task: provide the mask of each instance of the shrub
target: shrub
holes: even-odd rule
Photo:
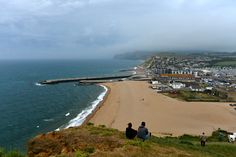
[[[86,152],[90,154],[95,152],[95,148],[93,147],[88,147],[84,149],[84,152]]]
[[[90,126],[94,126],[94,123],[90,122],[88,122],[87,125]]]
[[[90,155],[86,153],[79,150],[76,152],[76,157],[88,157]]]
[[[219,129],[213,132],[211,137],[209,137],[209,140],[212,141],[217,141],[224,142],[222,141],[227,142],[228,140],[228,135],[227,131],[223,130],[222,131],[219,127]]]
[[[106,127],[105,125],[99,125],[99,127],[103,128],[107,128]]]

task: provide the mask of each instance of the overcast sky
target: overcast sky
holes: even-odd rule
[[[236,50],[236,0],[0,0],[0,59],[35,58],[96,58],[111,57],[115,54],[125,52],[143,50],[155,50],[159,51],[178,50],[203,50],[226,51],[232,51]]]

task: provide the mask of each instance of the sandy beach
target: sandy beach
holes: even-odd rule
[[[204,132],[208,135],[213,131],[219,128],[229,131],[236,132],[236,110],[227,103],[207,102],[186,102],[171,98],[155,92],[155,91],[149,88],[149,84],[147,82],[135,81],[122,81],[124,82],[107,83],[105,84],[110,90],[109,94],[101,106],[91,118],[90,121],[96,125],[105,125],[108,127],[115,128],[124,131],[128,122],[133,122],[133,128],[137,129],[141,122],[141,121],[145,121],[148,128],[154,135],[162,135],[171,134],[175,136],[186,134],[198,135]]]

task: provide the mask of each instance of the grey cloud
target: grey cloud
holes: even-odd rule
[[[44,0],[16,0],[6,1],[0,0],[1,9],[0,10],[0,58],[42,58],[45,56],[52,58],[69,58],[106,57],[111,57],[115,54],[127,51],[138,50],[187,50],[200,49],[220,51],[231,51],[236,50],[236,37],[234,33],[236,30],[236,2],[232,0],[152,0],[132,0],[128,1],[122,0]]]

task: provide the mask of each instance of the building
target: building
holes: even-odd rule
[[[151,84],[156,85],[161,83],[158,81],[151,81]]]
[[[172,72],[172,70],[168,68],[156,68],[155,71],[156,74],[171,74]]]
[[[191,70],[187,69],[185,70],[172,70],[171,73],[174,74],[193,74],[193,72]]]
[[[173,80],[186,80],[186,79],[190,80],[194,80],[196,78],[191,74],[160,74],[160,77],[163,78],[167,78]]]
[[[189,87],[191,91],[200,92],[204,92],[206,90],[198,85],[192,85]]]
[[[180,89],[185,87],[185,84],[178,82],[174,82],[169,84],[173,89]]]

